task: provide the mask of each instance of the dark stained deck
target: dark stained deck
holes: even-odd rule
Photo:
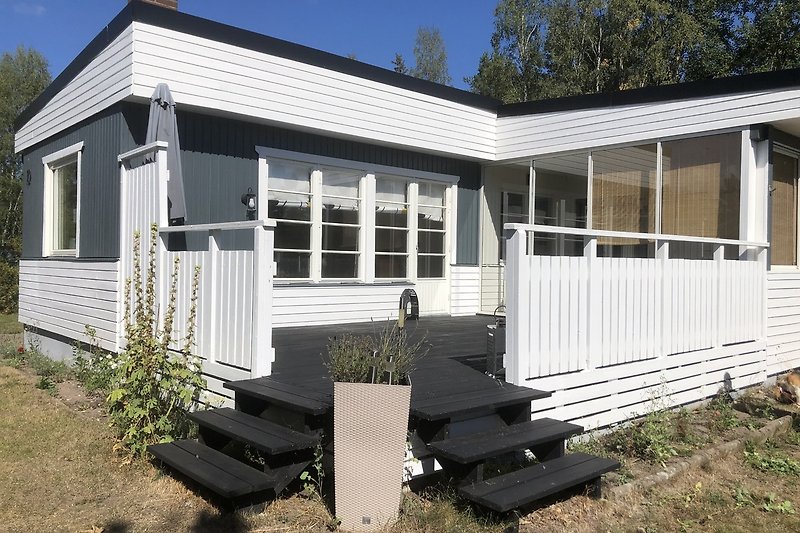
[[[273,365],[272,375],[290,379],[299,378],[310,378],[327,375],[327,370],[324,364],[328,341],[332,337],[348,333],[360,335],[376,335],[386,326],[386,322],[359,323],[317,326],[308,326],[273,329],[273,345],[276,351],[276,359]],[[406,327],[412,343],[424,338],[427,351],[423,361],[435,359],[452,358],[478,364],[484,361],[486,350],[486,326],[494,323],[493,317],[480,315],[463,317],[438,316],[434,317],[422,317],[416,321],[408,321]]]

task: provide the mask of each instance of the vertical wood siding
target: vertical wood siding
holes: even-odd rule
[[[800,367],[800,272],[790,272],[770,271],[767,276],[767,330],[768,374],[773,375]]]
[[[85,330],[87,325],[95,329],[99,346],[110,351],[116,349],[118,316],[117,312],[118,292],[118,261],[32,260],[21,260],[20,265],[19,308],[19,319],[24,325],[58,334],[68,338],[90,342]]]

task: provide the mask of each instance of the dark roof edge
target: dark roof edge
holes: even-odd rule
[[[510,117],[564,111],[572,111],[688,99],[793,87],[800,86],[800,69],[767,72],[649,87],[606,93],[582,95],[502,105],[497,108],[498,117]]]
[[[134,0],[128,4],[81,52],[49,86],[14,121],[15,130],[19,129],[37,113],[93,59],[133,21],[137,21],[256,51],[270,54],[390,85],[469,106],[494,112],[500,103],[495,99],[452,87],[430,82],[305,46],[169,9]]]

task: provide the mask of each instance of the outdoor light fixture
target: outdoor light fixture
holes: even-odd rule
[[[241,196],[241,202],[245,205],[246,209],[246,215],[248,220],[255,220],[257,208],[256,194],[252,192],[252,188],[248,188],[248,192]]]

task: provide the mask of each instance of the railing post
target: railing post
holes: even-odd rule
[[[209,301],[209,322],[208,345],[209,347],[207,355],[209,362],[217,363],[218,361],[214,358],[219,356],[221,351],[219,346],[220,330],[216,325],[221,323],[219,317],[221,277],[219,274],[220,266],[219,242],[220,234],[219,230],[210,230],[208,234],[209,272],[201,272],[200,275],[209,281],[204,287],[210,293],[207,297]]]
[[[271,366],[274,360],[274,350],[272,346],[272,316],[273,266],[274,226],[260,226],[255,228],[254,236],[253,277],[253,311],[251,345],[251,377],[268,376],[271,372]]]
[[[598,277],[597,246],[597,237],[590,237],[585,241],[584,250],[584,256],[587,260],[587,287],[588,305],[586,311],[586,329],[584,342],[579,342],[579,347],[586,350],[586,369],[595,369],[602,364],[601,338],[602,320],[601,302],[602,298],[602,284]]]
[[[669,241],[657,240],[655,253],[656,259],[657,278],[660,282],[657,294],[658,299],[655,310],[656,330],[656,345],[658,349],[658,357],[665,357],[668,351],[667,346],[670,336],[667,330],[671,328],[671,302],[672,293],[669,283],[671,274],[669,268]]]
[[[168,213],[168,187],[169,173],[167,163],[167,150],[165,146],[156,152],[156,180],[157,200],[155,212],[157,220],[151,221],[145,221],[148,226],[141,231],[147,233],[149,243],[150,233],[150,224],[155,223],[158,229],[169,225]],[[163,328],[164,320],[168,303],[171,266],[167,264],[168,254],[166,243],[168,236],[156,233],[156,249],[157,273],[158,279],[156,283],[158,308],[159,328]]]
[[[510,225],[505,229],[506,235],[506,261],[505,286],[507,323],[506,380],[520,386],[529,376],[531,352],[530,341],[530,263],[527,256],[527,231],[524,226]]]
[[[713,298],[712,335],[712,343],[714,347],[718,347],[722,346],[724,336],[722,332],[723,322],[723,315],[725,312],[723,308],[725,296],[723,289],[723,274],[725,254],[725,246],[718,244],[714,246],[713,258],[715,265],[715,281],[713,289],[714,293]]]

